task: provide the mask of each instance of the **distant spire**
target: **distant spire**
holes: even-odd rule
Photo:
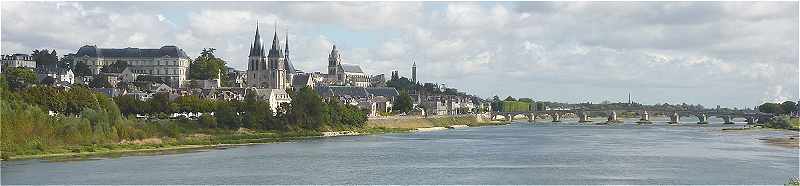
[[[257,21],[256,27],[254,40],[252,45],[251,48],[249,56],[263,56],[264,53],[262,41],[260,37],[260,34],[258,22]]]
[[[273,42],[270,50],[268,54],[268,57],[284,57],[283,54],[283,52],[280,47],[280,43],[279,39],[277,35],[277,25],[278,23],[276,19],[275,24],[275,29],[274,33]]]

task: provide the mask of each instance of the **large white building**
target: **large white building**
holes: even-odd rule
[[[254,41],[251,47],[248,62],[247,77],[246,84],[250,87],[277,89],[284,90],[291,87],[292,77],[295,71],[289,60],[288,41],[287,42],[285,51],[281,49],[280,43],[276,30],[271,47],[267,53],[261,40],[258,26],[257,25]]]
[[[13,54],[9,55],[3,55],[2,58],[2,68],[22,67],[29,68],[36,68],[36,63],[32,56],[25,54]]]
[[[134,73],[153,76],[160,78],[174,87],[180,87],[187,78],[190,59],[183,50],[175,46],[166,46],[156,49],[122,48],[121,49],[109,48],[99,48],[96,46],[87,45],[80,48],[75,56],[75,62],[86,64],[91,70],[93,74],[99,74],[102,67],[122,61],[126,62]]]

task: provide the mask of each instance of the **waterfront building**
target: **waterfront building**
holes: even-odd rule
[[[378,116],[379,113],[384,112],[390,112],[396,97],[400,94],[394,87],[371,87],[349,86],[329,86],[323,85],[315,88],[315,91],[323,98],[327,100],[335,99],[342,103],[357,106],[360,108],[368,110],[368,116]]]
[[[3,55],[2,58],[2,67],[0,67],[0,70],[10,68],[17,67],[32,68],[36,68],[36,63],[32,56],[25,54],[11,54],[9,55]]]
[[[77,63],[84,63],[89,67],[93,74],[100,74],[103,67],[109,65],[119,62],[126,62],[132,73],[152,76],[158,78],[166,82],[173,87],[181,87],[188,76],[188,68],[190,63],[190,59],[183,50],[175,46],[166,46],[156,49],[124,48],[101,48],[91,45],[80,47],[73,60]]]
[[[292,66],[288,58],[288,40],[287,42],[285,51],[281,49],[280,41],[277,35],[277,28],[273,38],[272,46],[267,53],[261,39],[258,26],[257,27],[255,33],[254,41],[251,46],[248,63],[247,78],[246,84],[250,87],[264,88],[284,90],[291,87],[292,80],[292,76],[296,70]]]

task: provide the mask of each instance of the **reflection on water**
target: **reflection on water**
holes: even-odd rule
[[[683,117],[681,126],[673,126],[657,121],[655,125],[579,125],[569,121],[556,124],[539,122],[533,125],[521,121],[512,125],[457,129],[431,132],[326,138],[285,143],[246,146],[227,149],[151,156],[131,156],[90,161],[49,162],[38,160],[2,162],[2,184],[357,184],[620,184],[784,184],[790,177],[798,175],[798,151],[794,149],[767,145],[755,138],[784,135],[784,131],[764,130],[741,132],[721,132],[721,120],[711,119],[712,125],[697,126],[695,118]],[[625,120],[632,123],[636,119]]]

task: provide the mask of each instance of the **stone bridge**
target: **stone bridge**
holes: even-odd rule
[[[774,115],[760,112],[730,111],[706,110],[698,110],[694,111],[684,110],[671,111],[665,110],[653,110],[649,111],[643,110],[599,110],[575,109],[573,110],[556,110],[534,111],[495,112],[489,112],[490,119],[494,120],[499,115],[503,116],[509,121],[513,120],[513,117],[520,115],[527,117],[529,122],[533,122],[540,117],[548,117],[552,119],[552,122],[560,122],[562,117],[569,117],[574,116],[578,118],[578,122],[592,122],[591,115],[599,115],[607,117],[605,123],[623,123],[617,117],[617,112],[626,113],[634,112],[641,117],[637,123],[644,124],[652,123],[650,120],[650,114],[668,116],[670,120],[668,123],[673,124],[679,123],[681,117],[698,117],[698,124],[708,124],[708,117],[717,117],[723,119],[725,124],[733,124],[733,118],[745,118],[748,124],[754,124],[760,121],[765,121]]]

